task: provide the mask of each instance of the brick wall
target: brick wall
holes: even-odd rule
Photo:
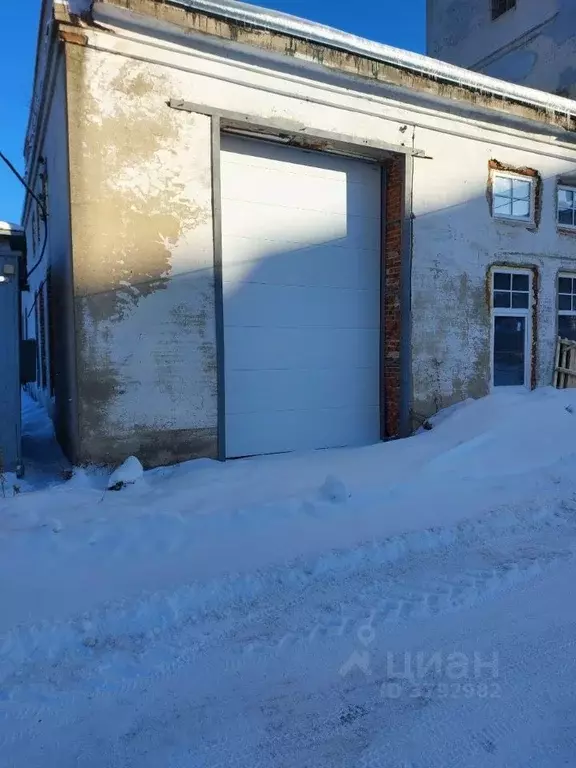
[[[381,365],[381,382],[384,407],[382,416],[381,433],[383,438],[398,436],[400,429],[400,377],[401,292],[402,233],[403,229],[404,207],[405,163],[404,156],[397,156],[387,165],[384,195],[385,201],[385,214],[383,260],[382,313],[383,333]]]

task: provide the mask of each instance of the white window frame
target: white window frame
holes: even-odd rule
[[[576,280],[576,272],[559,272],[557,277],[556,286],[556,294],[557,314],[556,323],[557,335],[559,335],[559,324],[558,320],[560,316],[567,316],[576,317],[576,309],[566,310],[561,310],[559,305],[560,287],[560,279],[564,278]]]
[[[529,225],[535,225],[536,180],[535,177],[522,174],[494,169],[491,176],[492,186],[492,198],[491,211],[493,220]],[[495,188],[495,182],[498,177],[503,178],[520,180],[530,184],[530,193],[529,212],[528,216],[523,217],[498,213],[496,212],[494,203],[496,195]]]
[[[557,225],[559,229],[574,231],[576,231],[576,224],[571,225],[560,222],[559,216],[560,212],[560,191],[568,191],[574,193],[574,200],[573,209],[576,213],[576,186],[572,186],[568,184],[560,184],[557,186],[556,197],[556,209]]]
[[[490,356],[490,370],[491,374],[490,385],[490,391],[504,391],[509,392],[530,390],[532,373],[532,324],[533,298],[533,275],[532,270],[528,269],[495,266],[491,269],[490,280],[491,333]],[[495,385],[494,380],[495,322],[497,317],[502,316],[525,318],[524,365],[524,385]],[[506,308],[494,307],[494,274],[505,273],[513,275],[528,275],[529,285],[528,291],[529,299],[527,308]]]

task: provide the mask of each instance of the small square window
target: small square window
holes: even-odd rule
[[[492,20],[495,20],[510,10],[516,7],[516,0],[491,0]]]
[[[560,186],[557,193],[557,219],[558,225],[562,228],[572,228],[576,229],[576,188],[572,188]]]
[[[523,178],[508,174],[497,172],[493,175],[493,194],[492,217],[527,222],[533,222],[534,180],[530,177]]]
[[[530,303],[530,279],[528,274],[522,273],[503,272],[495,271],[493,274],[493,307],[496,309],[529,309]]]
[[[576,276],[572,277],[568,275],[560,275],[558,279],[558,334],[563,338],[567,338],[572,340],[576,340]]]

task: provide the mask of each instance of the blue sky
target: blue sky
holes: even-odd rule
[[[34,64],[37,28],[41,0],[0,0],[0,27],[3,31],[0,53],[1,94],[0,149],[22,172],[23,168],[22,150],[27,121]],[[353,5],[340,0],[272,0],[255,4],[277,9],[308,18],[363,36],[403,48],[423,52],[425,47],[425,0],[408,0],[398,3],[393,0],[357,0]],[[4,165],[0,163],[0,220],[19,222],[22,202],[22,191],[20,185]]]

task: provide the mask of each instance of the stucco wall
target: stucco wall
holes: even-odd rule
[[[115,37],[98,30],[87,30],[90,47],[69,45],[72,212],[81,423],[84,459],[113,459],[134,451],[151,462],[176,459],[196,441],[199,455],[214,455],[216,443],[216,393],[209,117],[170,109],[166,102],[173,97],[203,105],[244,115],[252,124],[264,119],[291,128],[323,132],[359,144],[380,142],[417,148],[425,154],[414,159],[413,333],[412,337],[414,410],[426,415],[461,398],[485,394],[489,381],[490,324],[485,284],[488,265],[506,260],[541,267],[538,358],[539,382],[548,384],[555,332],[555,273],[572,264],[574,239],[556,233],[553,200],[556,175],[572,170],[576,162],[576,148],[563,141],[561,129],[473,111],[434,108],[429,101],[402,103],[394,86],[371,82],[368,77],[341,77],[318,63],[254,51],[200,37],[183,44],[160,32],[152,38],[127,29]],[[489,160],[537,168],[545,179],[542,224],[537,232],[496,223],[490,218],[486,194]]]
[[[572,97],[576,96],[576,4],[571,0],[521,0],[515,8],[492,22],[488,0],[428,0],[428,51],[429,55],[463,66],[475,69],[489,75],[524,85]]]
[[[115,461],[135,452],[147,464],[162,464],[182,458],[216,455],[216,380],[211,181],[210,118],[173,112],[165,107],[171,81],[159,68],[78,46],[68,46],[68,105],[70,124],[70,164],[79,400],[80,460]]]
[[[488,393],[491,379],[490,336],[491,332],[490,297],[487,281],[490,267],[495,264],[537,268],[537,342],[535,352],[535,378],[538,385],[551,385],[557,324],[556,311],[556,278],[559,271],[576,271],[576,241],[573,236],[559,233],[556,227],[556,196],[557,175],[573,172],[576,164],[519,149],[454,137],[448,147],[446,137],[430,131],[417,131],[417,140],[426,146],[435,162],[415,164],[414,189],[413,336],[415,411],[425,415],[469,396],[476,397]],[[543,181],[540,224],[537,230],[492,219],[487,194],[488,163],[492,159],[514,167],[530,166],[540,173]]]

